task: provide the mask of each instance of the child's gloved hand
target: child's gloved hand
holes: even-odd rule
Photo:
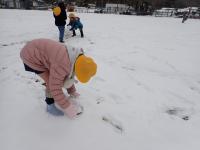
[[[71,29],[71,25],[68,24],[67,26],[67,30],[70,30]]]
[[[56,107],[54,103],[53,104],[47,105],[47,112],[53,115],[54,116],[64,116],[64,113]]]
[[[81,114],[83,111],[83,107],[82,107],[79,105],[75,104],[71,102],[70,103],[70,104],[67,108],[63,110],[66,115],[70,118],[72,119],[76,117],[76,116]]]
[[[70,97],[75,98],[77,98],[81,95],[77,92],[72,92],[74,93],[70,93]]]

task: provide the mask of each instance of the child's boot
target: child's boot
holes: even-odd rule
[[[84,30],[80,29],[81,36],[83,39],[84,36],[83,31]]]
[[[76,36],[76,34],[75,30],[73,30],[73,34],[72,37]]]
[[[64,116],[64,113],[55,106],[54,99],[53,98],[49,98],[47,96],[45,100],[47,104],[47,112],[54,116]]]

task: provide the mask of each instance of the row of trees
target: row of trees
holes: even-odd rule
[[[189,7],[193,6],[200,7],[200,0],[64,0],[66,3],[75,2],[80,6],[87,6],[89,4],[96,4],[97,7],[104,7],[106,3],[124,4],[126,4],[135,7],[137,5],[141,5],[143,3],[148,3],[148,5],[150,5],[155,9],[157,9],[163,7],[169,7],[178,8]],[[57,2],[61,0],[44,0],[45,2],[50,3]]]
[[[122,4],[126,4],[135,8],[144,4],[152,7],[152,9],[158,9],[163,7],[180,8],[196,6],[194,7],[200,7],[200,0],[62,0],[66,3],[77,2],[75,3],[79,6],[82,6],[87,7],[89,3],[90,4],[94,4],[98,7],[105,7],[105,4],[108,3]],[[21,1],[20,2],[28,5],[31,1],[32,0],[13,0],[14,4],[15,6],[17,1]],[[55,2],[62,1],[60,0],[42,0],[45,2],[49,4],[51,4]],[[0,4],[1,3],[4,1],[9,1],[7,0],[0,0]],[[8,0],[11,1],[13,1],[12,0]]]
[[[110,3],[123,4],[127,4],[134,7],[135,6],[139,4],[146,3],[147,3],[153,7],[153,8],[157,9],[163,7],[167,7],[180,8],[194,6],[200,7],[200,0],[66,0],[66,2],[76,1],[78,5],[83,6],[84,6],[90,3],[94,3],[98,6],[101,7],[105,6],[106,3]]]

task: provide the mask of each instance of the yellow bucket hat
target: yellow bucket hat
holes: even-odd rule
[[[59,16],[61,12],[61,11],[60,7],[55,7],[54,9],[53,7],[53,12],[55,16]]]
[[[97,70],[97,65],[93,60],[92,58],[88,57],[84,56],[86,55],[82,55],[78,57],[75,63],[75,74],[79,81],[83,83],[85,83],[89,81],[91,77],[95,75]]]

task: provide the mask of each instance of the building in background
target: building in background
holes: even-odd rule
[[[21,8],[22,7],[21,0],[0,0],[0,8]]]
[[[0,8],[5,8],[20,9],[48,9],[46,2],[43,0],[0,0]]]
[[[130,7],[128,5],[124,4],[118,4],[106,3],[105,9],[106,9],[108,13],[119,13],[124,12]]]

